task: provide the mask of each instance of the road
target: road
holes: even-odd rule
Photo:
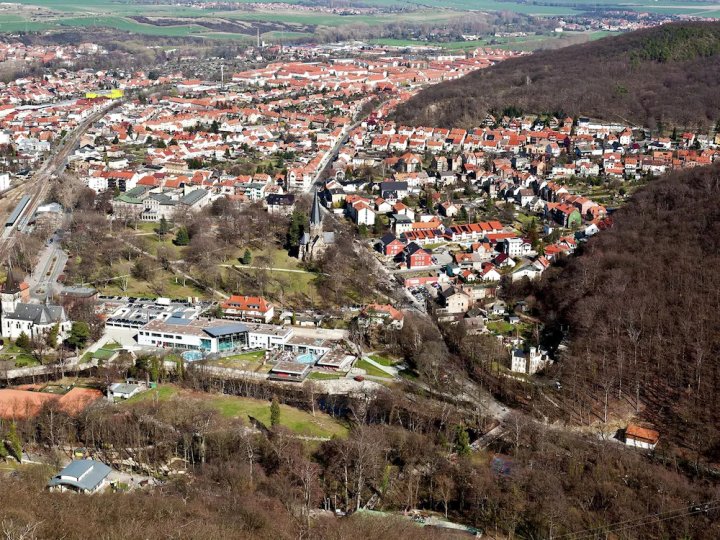
[[[60,237],[56,234],[53,234],[45,248],[41,251],[38,262],[32,274],[25,280],[29,284],[31,297],[36,300],[42,301],[48,297],[52,297],[56,290],[58,278],[62,273],[68,258],[66,253],[62,250]]]
[[[55,148],[51,154],[41,166],[23,186],[24,194],[30,195],[30,201],[13,226],[5,228],[0,236],[0,258],[9,253],[16,241],[18,232],[24,232],[28,224],[40,205],[46,200],[51,184],[52,177],[63,171],[66,165],[68,156],[75,150],[83,134],[96,122],[112,109],[120,105],[123,100],[119,100],[105,106],[91,114],[78,125],[76,129],[66,135],[65,139]]]

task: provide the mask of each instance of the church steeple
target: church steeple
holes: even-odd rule
[[[312,206],[310,214],[310,225],[311,229],[319,228],[322,224],[322,216],[319,199],[318,192],[319,191],[315,190]]]

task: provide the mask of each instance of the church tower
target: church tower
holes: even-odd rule
[[[309,222],[310,226],[310,236],[314,238],[322,234],[322,216],[319,198],[317,189],[314,194],[313,201],[311,209]]]
[[[7,271],[7,278],[0,291],[0,303],[2,314],[14,313],[16,308],[17,304],[21,302],[23,292],[20,283],[17,282],[10,267]]]

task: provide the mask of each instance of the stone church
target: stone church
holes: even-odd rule
[[[301,260],[309,262],[321,256],[326,249],[335,242],[334,232],[329,232],[323,231],[323,219],[322,210],[317,190],[314,194],[310,215],[309,224],[309,231],[304,232],[300,239],[298,256]]]

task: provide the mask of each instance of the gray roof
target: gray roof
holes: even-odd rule
[[[76,488],[82,490],[92,491],[96,489],[109,474],[112,469],[103,463],[93,460],[74,460],[50,480],[49,487],[60,486],[67,486]]]
[[[192,191],[181,198],[179,202],[186,205],[191,206],[195,204],[204,198],[209,192],[206,190],[201,188]]]
[[[129,394],[141,388],[141,386],[137,384],[127,383],[114,383],[110,386],[110,390],[114,393],[125,394]]]
[[[56,306],[40,304],[28,304],[18,303],[13,313],[3,314],[6,319],[29,321],[37,325],[44,325],[66,321],[64,309],[60,306]]]
[[[310,226],[319,226],[322,222],[322,216],[319,199],[318,192],[316,189],[314,196],[310,216]]]
[[[244,324],[236,323],[230,323],[225,325],[207,328],[203,330],[212,337],[221,337],[227,335],[235,334],[244,333],[248,332],[248,328]]]
[[[162,205],[167,205],[174,206],[177,202],[169,197],[169,196],[163,193],[154,193],[150,195],[149,194],[148,198],[158,201]]]
[[[130,197],[139,197],[147,192],[152,188],[149,186],[141,185],[133,188],[125,192],[125,196],[126,195]]]

